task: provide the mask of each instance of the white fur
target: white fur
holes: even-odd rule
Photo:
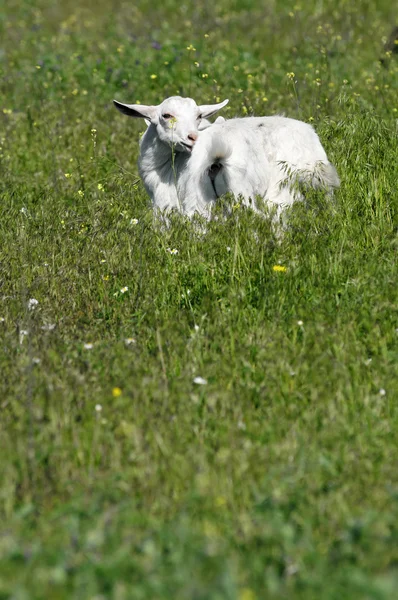
[[[137,105],[127,105],[114,101],[115,105],[120,111],[129,116],[144,118],[149,126],[141,139],[140,148],[140,154],[138,162],[139,173],[155,207],[164,210],[177,209],[184,212],[183,202],[178,191],[181,174],[185,171],[193,148],[201,132],[210,128],[211,124],[207,119],[227,104],[228,100],[218,104],[197,106],[193,99],[176,96],[167,99],[157,106]]]
[[[202,132],[193,150],[192,155],[179,183],[179,189],[183,211],[190,215],[196,212],[208,216],[211,208],[219,196],[231,191],[235,197],[240,197],[244,204],[255,207],[256,197],[260,197],[270,205],[276,207],[278,213],[301,197],[296,184],[304,183],[315,188],[320,187],[331,189],[339,185],[339,179],[334,167],[329,161],[317,135],[311,126],[303,122],[283,117],[250,117],[239,119],[232,119],[220,124],[215,124],[209,129]]]
[[[116,107],[128,116],[141,117],[150,123],[141,141],[138,164],[141,177],[155,207],[165,211],[175,208],[190,216],[196,212],[208,217],[217,198],[228,192],[240,198],[245,205],[255,206],[256,198],[260,197],[271,206],[276,206],[278,212],[301,197],[296,184],[304,183],[313,187],[323,187],[329,190],[339,185],[339,179],[334,167],[329,161],[317,135],[311,126],[303,122],[283,117],[251,117],[227,120],[219,117],[213,125],[205,119],[226,105],[228,100],[216,105],[197,106],[192,98],[170,97],[158,106],[128,105],[115,102]]]

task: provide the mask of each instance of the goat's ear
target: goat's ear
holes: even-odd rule
[[[157,107],[137,104],[126,104],[113,100],[115,107],[121,112],[126,115],[130,117],[143,118],[148,122],[152,122],[156,118],[157,114]]]
[[[228,99],[227,99],[222,102],[217,104],[209,105],[202,105],[198,107],[200,111],[200,114],[202,118],[206,118],[211,116],[217,112],[226,105],[229,101]]]

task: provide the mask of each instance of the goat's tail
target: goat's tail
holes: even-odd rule
[[[215,165],[225,166],[226,162],[231,155],[232,149],[226,139],[221,134],[217,136],[215,131],[212,131],[212,135],[206,140],[206,143],[197,148],[198,152],[193,154],[191,161],[192,168],[197,172],[203,173],[201,174],[205,176],[210,169]]]
[[[203,136],[190,158],[185,176],[185,183],[182,196],[184,197],[185,211],[189,214],[196,211],[202,214],[208,214],[211,204],[218,198],[228,190],[228,160],[232,153],[232,147],[224,137],[217,134],[213,125],[212,134],[205,139]]]

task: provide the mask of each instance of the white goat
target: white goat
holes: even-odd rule
[[[279,116],[273,117],[252,117],[228,120],[220,124],[214,123],[212,127],[202,132],[194,148],[192,155],[179,183],[179,191],[182,201],[184,212],[190,215],[196,212],[208,216],[211,207],[218,198],[228,192],[232,192],[236,198],[240,196],[244,204],[256,208],[255,201],[259,196],[270,206],[275,206],[278,214],[285,208],[301,197],[298,185],[302,183],[315,188],[323,188],[329,190],[339,186],[339,179],[334,167],[329,161],[317,135],[310,125],[300,121]]]
[[[148,127],[140,142],[140,155],[138,161],[139,172],[145,187],[153,202],[154,206],[162,210],[169,210],[173,208],[185,212],[183,199],[179,191],[180,174],[185,170],[200,131],[210,127],[211,123],[207,119],[227,104],[228,100],[212,105],[204,105],[198,106],[193,99],[174,96],[164,100],[159,106],[150,106],[138,104],[123,104],[114,100],[114,104],[123,114],[133,117],[144,118],[147,123]]]
[[[206,120],[200,128],[201,119],[210,116],[227,104],[228,100],[218,104],[198,107],[191,98],[171,97],[158,106],[126,105],[115,101],[116,107],[129,116],[142,117],[151,122],[141,141],[139,163],[139,172],[155,206],[161,209],[176,208],[189,215],[196,213],[209,217],[212,206],[220,196],[228,192],[242,198],[243,203],[255,207],[256,197],[260,197],[271,206],[276,206],[278,215],[282,209],[301,197],[297,184],[304,183],[313,187],[322,187],[329,190],[339,185],[339,179],[335,169],[329,161],[317,135],[311,126],[303,122],[283,117],[249,117],[240,119],[218,120],[210,126]]]

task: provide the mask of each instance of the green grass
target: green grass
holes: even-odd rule
[[[396,15],[390,1],[272,3],[268,7],[246,0],[195,3],[159,2],[63,2],[9,0],[0,15],[0,374],[0,599],[229,600],[391,600],[398,587],[397,399],[398,395],[398,234],[398,60],[393,57],[385,69],[377,62]],[[167,229],[155,220],[135,167],[142,124],[122,117],[112,106],[112,97],[127,102],[156,103],[177,92],[203,103],[230,97],[224,116],[284,113],[313,123],[343,182],[332,203],[317,193],[292,209],[284,236],[276,239],[268,220],[235,205],[230,218],[211,221],[206,230],[176,215]],[[39,302],[29,311],[30,298]]]

